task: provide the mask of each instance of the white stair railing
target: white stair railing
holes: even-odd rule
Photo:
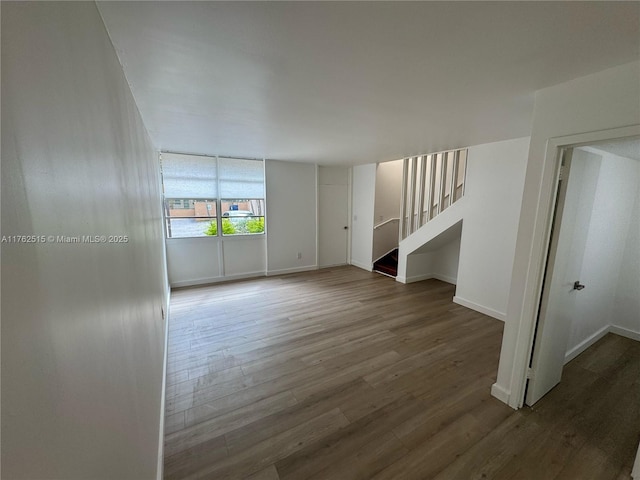
[[[373,252],[372,257],[374,262],[378,260],[398,247],[398,233],[400,218],[391,218],[374,226],[373,235]]]
[[[400,241],[407,237],[443,211],[464,196],[467,156],[467,149],[456,149],[447,151],[404,158],[399,237]]]

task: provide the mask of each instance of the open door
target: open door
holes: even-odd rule
[[[561,152],[561,162],[549,252],[546,266],[536,332],[525,401],[527,405],[532,405],[560,382],[569,338],[576,297],[582,289],[578,276],[581,269],[582,257],[584,238],[576,229],[576,223],[581,208],[591,208],[591,205],[581,205],[580,192],[580,181],[568,182],[571,166],[572,149],[566,149]]]

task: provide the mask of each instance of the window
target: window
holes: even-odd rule
[[[171,238],[208,236],[251,235],[265,233],[264,170],[263,160],[255,160],[163,153],[161,157],[164,194],[164,208],[167,237]]]

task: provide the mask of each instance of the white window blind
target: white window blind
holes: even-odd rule
[[[227,158],[219,157],[218,162],[219,186],[220,190],[219,197],[233,199],[237,198],[256,199],[264,198],[264,169],[262,160],[254,160]]]
[[[166,153],[162,153],[162,170],[165,198],[181,198],[204,199],[217,198],[217,170],[216,159],[212,157]]]

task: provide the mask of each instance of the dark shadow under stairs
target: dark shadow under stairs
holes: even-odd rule
[[[393,277],[397,277],[398,257],[398,249],[394,249],[374,263],[373,268],[374,271],[386,275]]]

